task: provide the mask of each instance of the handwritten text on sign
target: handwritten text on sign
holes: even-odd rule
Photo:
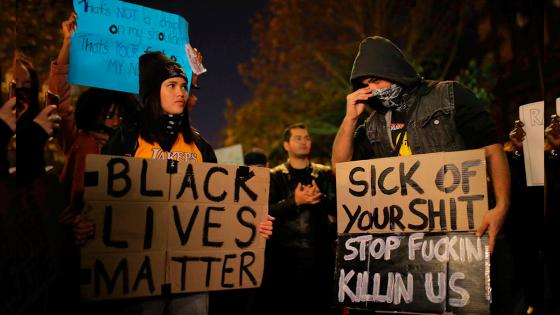
[[[519,106],[519,115],[520,119],[524,124],[523,130],[526,132],[526,136],[523,142],[523,157],[524,157],[527,186],[543,186],[545,177],[544,154],[544,140],[543,133],[544,135],[545,114],[544,101],[541,101]]]
[[[470,231],[474,230],[488,209],[486,178],[486,166],[483,149],[468,151],[437,153],[343,163],[337,164],[338,233],[363,233],[432,231]]]
[[[440,234],[413,233],[405,235],[373,234],[362,235],[352,234],[339,235],[337,255],[337,265],[335,278],[337,285],[335,301],[339,306],[396,312],[437,313],[453,312],[457,314],[488,314],[490,295],[489,270],[489,255],[486,238],[479,238],[468,232]]]
[[[159,295],[168,290],[172,293],[192,292],[254,287],[259,287],[263,271],[265,242],[258,234],[256,226],[266,218],[268,200],[269,172],[264,168],[202,163],[190,163],[167,160],[153,160],[97,155],[88,155],[85,184],[90,216],[95,221],[95,236],[82,250],[82,270],[90,276],[82,285],[82,299],[101,299]]]
[[[185,46],[189,42],[188,33],[188,24],[183,17],[165,12],[117,0],[74,0],[74,9],[77,14],[77,29],[71,38],[69,80],[73,84],[96,87],[133,93],[138,93],[138,59],[146,51],[160,51],[183,67],[190,81],[192,72],[186,55]]]

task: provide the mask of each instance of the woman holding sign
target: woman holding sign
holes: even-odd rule
[[[138,124],[131,127],[123,127],[110,139],[105,148],[104,153],[112,155],[122,155],[142,158],[171,159],[192,162],[217,162],[213,149],[196,130],[191,127],[189,113],[187,109],[188,89],[188,79],[182,67],[178,64],[159,52],[148,52],[139,58],[140,95],[143,106]],[[124,314],[164,314],[200,314],[208,314],[208,293],[199,293],[167,298],[152,298],[129,304],[124,309]],[[259,233],[267,239],[272,233],[272,218],[259,225]],[[93,228],[77,230],[76,236],[77,240],[88,238],[93,232]]]
[[[159,52],[150,52],[141,56],[139,62],[140,94],[143,108],[140,114],[140,120],[138,126],[122,130],[108,142],[106,153],[114,155],[123,155],[144,158],[151,158],[166,159],[170,156],[179,160],[203,162],[217,162],[213,149],[199,133],[191,127],[189,113],[186,109],[186,104],[188,97],[188,79],[181,66]]]

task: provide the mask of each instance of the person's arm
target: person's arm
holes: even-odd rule
[[[345,117],[342,123],[339,128],[333,144],[332,155],[332,165],[334,169],[337,163],[350,161],[352,157],[353,147],[353,138],[354,132],[357,126],[357,119],[353,119]]]
[[[496,206],[488,211],[484,216],[482,221],[477,228],[477,235],[482,236],[487,230],[489,238],[489,245],[491,253],[494,248],[496,237],[502,226],[506,216],[510,200],[510,188],[511,184],[509,166],[502,146],[498,141],[495,123],[487,110],[484,102],[476,97],[473,92],[460,83],[455,82],[453,86],[455,105],[455,121],[458,132],[464,140],[466,150],[473,149],[484,148],[488,172],[491,180],[496,201]]]
[[[327,170],[329,171],[325,171],[320,175],[319,180],[320,191],[322,195],[321,202],[321,207],[326,210],[329,215],[336,217],[337,210],[336,197],[336,180],[334,175],[331,169]]]
[[[22,188],[36,178],[44,174],[45,170],[46,162],[44,158],[44,146],[48,139],[58,127],[58,123],[52,114],[57,108],[53,105],[49,105],[43,109],[32,121],[18,121],[16,125],[17,143],[17,151],[16,162],[17,170],[16,172],[18,188]]]
[[[8,128],[10,132],[3,133],[2,142],[0,143],[0,147],[3,147],[8,144],[9,140],[12,136],[15,131],[16,127],[16,115],[15,111],[16,101],[16,97],[12,97],[7,101],[0,107],[0,120],[3,121]]]
[[[61,23],[61,28],[63,35],[63,44],[59,52],[56,63],[59,65],[65,65],[69,64],[69,58],[70,40],[77,27],[76,20],[77,16],[75,12],[72,12],[68,19]]]
[[[270,179],[269,202],[269,214],[276,218],[283,218],[289,215],[296,214],[300,212],[299,206],[307,204],[316,204],[321,202],[321,193],[316,185],[312,186],[305,186],[300,183],[295,187],[294,191],[290,191],[290,186],[287,181],[284,180],[282,174],[273,174],[272,172]]]
[[[509,207],[510,199],[510,190],[511,182],[509,168],[507,160],[501,144],[493,144],[484,147],[486,159],[496,201],[496,206],[485,214],[482,221],[477,229],[477,235],[482,236],[488,230],[490,252],[493,251],[497,235],[503,224]]]
[[[16,98],[12,97],[5,103],[1,105],[0,110],[0,179],[1,179],[9,175],[9,163],[7,153],[7,147],[11,139],[15,132],[16,126],[16,114],[15,112]]]
[[[557,115],[553,115],[550,125],[546,127],[545,131],[545,135],[546,139],[551,146],[552,146],[554,150],[560,148],[560,119]]]
[[[370,87],[366,87],[357,90],[347,96],[346,114],[339,128],[333,144],[332,155],[332,167],[335,168],[337,163],[350,161],[352,159],[353,149],[353,138],[358,122],[359,115],[364,111],[365,104],[362,102],[367,100],[372,94]]]
[[[284,191],[289,189],[286,183],[282,180],[282,176],[277,174],[271,173],[270,179],[269,200],[269,214],[276,218],[281,218],[286,216],[288,214],[297,212],[297,206],[296,206],[294,193],[291,192],[285,195]]]
[[[60,131],[57,134],[57,138],[64,152],[67,152],[70,148],[76,135],[77,131],[75,124],[74,111],[71,102],[71,89],[68,80],[69,54],[71,36],[74,32],[76,28],[76,16],[73,12],[68,19],[62,23],[61,27],[63,35],[63,43],[60,49],[57,59],[51,65],[48,81],[50,91],[60,96],[60,103],[57,110],[62,119]]]

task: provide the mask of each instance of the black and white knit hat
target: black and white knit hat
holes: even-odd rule
[[[155,89],[159,89],[163,81],[175,77],[180,77],[188,82],[188,79],[183,69],[180,65],[169,58],[162,53],[158,51],[156,52],[147,52],[139,57],[139,93],[142,99],[146,97]]]

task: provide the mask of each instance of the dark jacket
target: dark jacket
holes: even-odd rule
[[[113,155],[128,156],[133,157],[138,147],[138,139],[139,133],[136,126],[128,127],[119,128],[115,134],[111,138],[101,152],[104,154]],[[203,162],[213,163],[217,163],[217,159],[213,149],[210,145],[200,134],[197,130],[193,128],[194,142],[197,147],[200,151],[202,155]]]
[[[288,161],[271,169],[269,207],[269,214],[276,218],[274,225],[274,232],[269,242],[270,247],[283,248],[312,248],[316,246],[329,246],[331,241],[335,236],[332,229],[334,225],[329,224],[328,214],[336,216],[336,189],[334,177],[330,168],[324,165],[312,163],[308,168],[311,177],[316,183],[323,195],[321,202],[315,205],[306,205],[296,206],[294,192],[298,183],[293,177],[294,170],[290,165]]]
[[[424,95],[411,94],[406,101],[411,103],[406,116],[406,125],[408,137],[408,144],[414,154],[418,154],[449,151],[465,150],[464,140],[458,132],[455,121],[455,111],[453,82],[426,82],[412,92],[422,89],[428,93]],[[390,125],[392,112],[382,108],[377,108],[356,131],[356,141],[369,142],[371,149],[369,156],[357,155],[355,159],[365,159],[392,156],[394,147],[391,137]]]
[[[16,166],[17,166],[16,175],[17,186],[19,190],[24,187],[37,178],[45,174],[46,162],[44,156],[44,147],[50,137],[40,125],[33,121],[25,121],[21,122],[21,117],[17,124],[16,130],[17,138],[17,144]]]
[[[9,167],[10,167],[8,159],[8,151],[7,147],[14,133],[6,123],[2,120],[0,120],[0,153],[1,151],[0,160],[0,179],[7,177],[9,174]]]
[[[495,126],[483,103],[476,99],[473,93],[457,82],[449,81],[428,81],[423,79],[406,59],[398,47],[385,38],[376,36],[365,39],[361,44],[359,52],[354,63],[350,80],[356,89],[361,87],[359,82],[365,77],[375,77],[387,80],[403,87],[401,102],[408,102],[405,121],[408,143],[413,154],[463,150],[482,147],[495,141]],[[357,128],[354,139],[353,160],[358,160],[392,156],[395,155],[390,127],[392,112],[385,107],[375,97],[367,101],[373,112],[361,126]],[[474,141],[468,138],[486,138],[488,142]],[[472,129],[480,129],[484,135],[473,134]],[[472,132],[474,137],[464,136]]]

